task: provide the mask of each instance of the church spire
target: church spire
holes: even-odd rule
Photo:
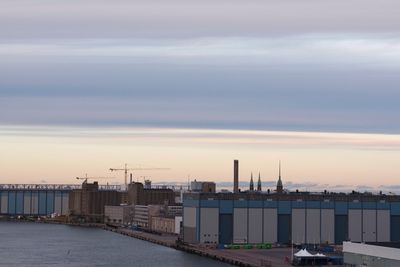
[[[253,177],[253,173],[251,173],[250,185],[250,189],[249,187],[250,191],[254,191],[254,186]]]
[[[279,159],[279,180],[281,180],[281,162]]]
[[[261,184],[261,180],[260,171],[259,173],[257,187],[257,191],[261,192],[262,190]]]
[[[283,186],[281,178],[281,161],[279,161],[279,176],[277,184],[277,188],[276,189],[277,193],[282,193],[283,191]]]

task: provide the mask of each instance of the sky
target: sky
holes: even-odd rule
[[[400,36],[399,1],[341,0],[293,0],[267,0],[261,1],[225,0],[117,1],[89,0],[53,1],[1,0],[0,5],[0,166],[0,183],[75,183],[75,176],[116,176],[115,183],[122,181],[122,173],[108,173],[109,167],[122,167],[125,162],[134,167],[142,166],[169,167],[168,171],[139,172],[133,175],[139,180],[146,176],[157,182],[184,182],[188,179],[213,180],[223,183],[232,181],[232,159],[240,159],[242,182],[248,182],[251,172],[261,173],[266,186],[271,186],[276,181],[278,160],[282,161],[284,168],[284,182],[293,189],[320,190],[327,188],[392,191],[397,189],[399,176],[400,124],[400,89]]]

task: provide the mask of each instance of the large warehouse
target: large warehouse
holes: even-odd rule
[[[363,194],[357,193],[350,194],[338,193],[267,193],[251,191],[239,193],[189,193],[184,196],[184,208],[183,225],[184,241],[190,243],[218,243],[222,244],[241,243],[255,244],[260,243],[300,243],[317,244],[321,243],[340,244],[347,239],[356,242],[377,242],[400,241],[400,196]]]
[[[15,216],[21,215],[28,216],[41,216],[48,215],[55,213],[64,215],[68,214],[69,194],[74,185],[20,185],[17,184],[13,185],[0,185],[0,215]]]

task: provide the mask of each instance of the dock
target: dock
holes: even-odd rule
[[[122,228],[115,228],[102,225],[92,225],[108,231],[150,242],[182,251],[226,263],[236,266],[247,267],[286,267],[293,266],[286,260],[289,258],[291,251],[289,248],[276,248],[268,250],[253,249],[249,250],[244,249],[240,250],[224,249],[219,249],[193,245],[181,244],[177,242],[178,238],[176,235],[158,234],[150,233]]]

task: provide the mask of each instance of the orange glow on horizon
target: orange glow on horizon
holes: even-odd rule
[[[218,130],[135,128],[82,129],[78,128],[4,127],[0,132],[0,143],[2,150],[0,157],[1,166],[0,183],[76,183],[75,177],[87,173],[91,176],[117,176],[118,180],[109,180],[110,183],[123,182],[123,173],[109,173],[108,168],[121,166],[126,162],[133,167],[142,166],[169,167],[170,171],[150,171],[134,173],[134,177],[146,176],[155,182],[186,182],[189,175],[191,179],[221,181],[232,181],[233,159],[240,159],[240,180],[248,182],[251,172],[256,173],[261,172],[263,181],[274,181],[277,176],[277,161],[282,160],[284,182],[306,182],[335,185],[340,184],[366,185],[373,186],[396,184],[400,175],[400,161],[398,155],[400,148],[400,135],[336,133]]]

